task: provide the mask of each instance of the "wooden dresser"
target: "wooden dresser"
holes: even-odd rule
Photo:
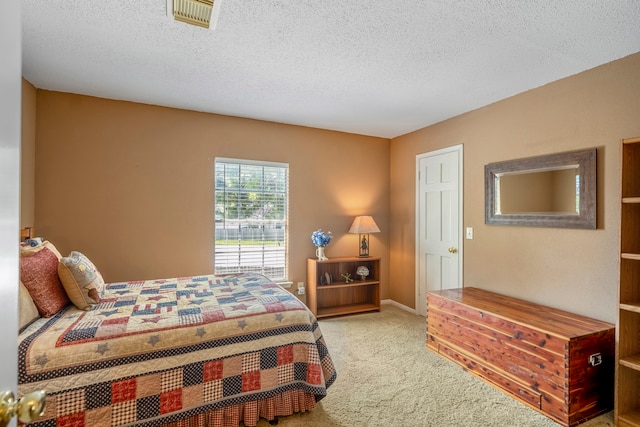
[[[613,409],[615,346],[615,326],[609,323],[475,288],[468,288],[428,292],[427,329],[427,348],[457,363],[464,369],[565,426],[573,426]]]

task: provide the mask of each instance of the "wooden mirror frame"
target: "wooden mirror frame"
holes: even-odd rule
[[[485,224],[564,228],[596,229],[596,148],[587,149],[499,162],[492,163],[485,165]],[[495,213],[496,199],[495,188],[496,178],[505,173],[516,172],[522,173],[563,169],[576,164],[580,176],[579,203],[580,212],[576,214],[560,213],[545,213],[503,214]]]

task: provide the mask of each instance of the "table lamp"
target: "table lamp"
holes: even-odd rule
[[[359,234],[359,257],[369,257],[369,234],[380,232],[380,230],[374,220],[371,216],[357,216],[354,220],[349,230],[349,233]]]

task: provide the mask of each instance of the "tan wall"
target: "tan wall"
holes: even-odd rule
[[[20,218],[20,227],[22,228],[34,225],[35,156],[36,133],[35,135],[36,123],[36,89],[27,81],[22,79],[22,98],[21,115],[22,119],[21,136],[21,178],[20,189],[21,195]]]
[[[418,154],[458,144],[464,144],[464,226],[474,227],[474,239],[463,241],[464,285],[488,289],[612,322],[616,321],[616,302],[618,273],[619,181],[619,148],[621,139],[640,135],[640,53],[567,78],[392,140],[391,145],[391,219],[390,242],[391,270],[390,298],[415,308],[415,158]],[[484,225],[483,167],[486,163],[597,146],[598,164],[598,230],[583,230],[493,226]]]
[[[326,249],[327,257],[357,255],[358,239],[347,232],[355,215],[372,214],[383,232],[372,236],[371,255],[382,256],[382,298],[388,298],[389,174],[389,140],[343,133],[54,92],[38,90],[37,102],[36,197],[35,222],[38,232],[55,243],[64,254],[77,249],[92,259],[108,281],[144,279],[211,273],[213,244],[213,173],[215,156],[290,163],[290,280],[306,282],[306,258],[316,254],[309,236],[318,228],[333,231],[334,239]]]
[[[475,239],[463,241],[464,283],[615,322],[618,268],[619,184],[619,139],[640,135],[640,80],[640,53],[391,140],[390,148],[387,140],[299,127],[44,91],[37,91],[37,159],[35,224],[39,233],[54,241],[64,251],[85,250],[110,280],[125,280],[210,272],[213,240],[211,187],[214,156],[289,162],[291,181],[291,280],[305,280],[304,259],[314,256],[309,234],[319,226],[337,235],[327,250],[329,256],[356,254],[357,241],[346,232],[354,215],[372,213],[383,232],[372,236],[372,255],[383,256],[383,297],[415,308],[415,155],[458,144],[464,144],[464,226],[474,227]],[[589,147],[598,147],[598,230],[581,230],[491,226],[484,225],[483,167],[486,163]]]

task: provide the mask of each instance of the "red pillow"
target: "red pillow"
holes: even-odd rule
[[[63,287],[58,275],[58,265],[59,261],[56,255],[48,248],[44,248],[30,257],[20,257],[20,279],[29,292],[41,316],[46,317],[51,317],[69,304],[70,301]]]

